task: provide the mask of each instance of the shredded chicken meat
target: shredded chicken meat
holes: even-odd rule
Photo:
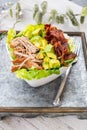
[[[66,66],[66,63],[63,61],[71,59],[76,57],[76,54],[75,54],[71,52],[70,52],[68,44],[68,40],[65,38],[64,33],[60,30],[59,30],[55,27],[54,27],[49,24],[45,24],[46,36],[45,35],[46,40],[48,40],[50,44],[51,42],[52,46],[53,44],[58,57],[58,59],[60,59],[62,64]]]
[[[38,69],[42,69],[42,60],[40,60],[36,59],[36,54],[39,50],[38,48],[31,43],[27,37],[22,36],[22,37],[15,38],[15,39],[11,41],[10,47],[13,48],[13,52],[15,56],[15,60],[11,61],[13,62],[13,65],[11,71],[13,72],[19,69],[24,68],[28,69],[32,67],[34,67]]]

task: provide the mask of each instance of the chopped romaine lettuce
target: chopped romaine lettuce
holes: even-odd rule
[[[44,58],[46,55],[44,51],[39,51],[37,54],[36,58],[39,59],[44,59]]]
[[[14,60],[15,58],[15,56],[13,52],[13,48],[11,48],[8,44],[8,50],[10,53],[11,59]]]
[[[65,62],[67,65],[73,62],[74,58],[67,60],[65,60]]]
[[[59,69],[55,69],[43,70],[35,70],[37,69],[29,70],[29,71],[25,69],[21,69],[19,70],[18,70],[15,72],[17,77],[23,79],[30,80],[43,78],[48,76],[52,74],[59,74],[60,73]]]
[[[8,45],[8,50],[10,53],[12,59],[15,59],[15,57],[13,53],[13,48],[10,47],[10,43],[12,39],[13,40],[16,35],[16,31],[12,28],[8,31],[7,40],[7,45],[8,43],[7,47]]]
[[[24,36],[28,37],[30,39],[35,36],[39,36],[44,37],[45,35],[45,31],[44,24],[34,25],[30,24],[32,25],[28,25],[25,29],[26,30],[22,31],[15,36],[18,37],[19,37],[23,35]]]
[[[7,39],[7,43],[10,43],[11,39],[12,41],[16,35],[16,31],[12,28],[8,31]]]
[[[69,38],[68,40],[68,44],[69,46],[70,52],[74,52],[75,48],[74,42],[73,38]]]

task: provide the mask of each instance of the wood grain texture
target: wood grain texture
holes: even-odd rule
[[[50,118],[39,116],[41,117],[26,119],[28,118],[23,118],[13,117],[5,118],[4,120],[0,121],[0,130],[87,130],[87,120],[80,120],[73,116],[58,117],[54,118]]]

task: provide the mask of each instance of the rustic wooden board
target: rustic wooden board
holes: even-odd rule
[[[5,76],[6,74],[6,77],[0,77],[5,79],[1,80],[0,81],[0,104],[0,113],[8,114],[23,113],[38,113],[35,115],[42,113],[68,113],[66,114],[75,113],[75,114],[78,113],[87,112],[87,104],[86,100],[87,88],[86,76],[87,58],[87,47],[86,43],[85,34],[81,32],[67,32],[68,35],[76,37],[79,37],[81,41],[83,49],[81,47],[81,51],[79,61],[76,65],[73,66],[71,73],[67,82],[66,87],[64,92],[62,101],[60,106],[58,107],[54,107],[52,104],[54,98],[58,89],[58,87],[63,77],[62,76],[54,81],[44,86],[37,88],[31,88],[28,84],[21,80],[16,78],[13,74],[10,73],[10,61],[7,54],[6,50],[2,51],[5,47],[5,39],[0,43],[0,47],[1,49],[0,54],[2,57],[1,61],[3,59],[7,65],[4,69],[3,66],[4,65],[0,66],[0,70],[1,76]],[[32,97],[29,101],[29,94],[33,95],[32,96]],[[79,70],[78,65],[81,65],[82,69],[80,69]],[[78,84],[76,85],[73,81],[75,80],[75,81]],[[1,31],[0,33],[7,32],[5,31]],[[74,79],[72,80],[70,77],[76,78]],[[3,56],[5,53],[6,58]],[[11,83],[10,85],[10,80],[8,79],[11,79]],[[15,80],[17,82],[14,82],[14,78]],[[84,51],[84,55],[83,57],[83,53]],[[7,60],[7,61],[4,60],[8,59]],[[78,74],[75,73],[79,72],[78,73]],[[4,85],[8,84],[7,85],[7,86]],[[85,63],[84,61],[85,58]],[[6,67],[6,72],[5,70]],[[79,79],[78,77],[79,74]],[[83,77],[80,76],[82,75]],[[72,85],[73,82],[73,87]],[[84,76],[84,80],[83,78]],[[84,85],[83,83],[84,81]],[[18,83],[18,87],[17,85]],[[79,90],[78,88],[79,86]],[[32,98],[32,102],[31,100]]]

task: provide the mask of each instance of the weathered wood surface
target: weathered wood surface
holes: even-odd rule
[[[28,118],[30,119],[25,118],[11,117],[3,119],[5,120],[0,121],[0,130],[87,130],[87,120],[80,120],[73,116],[68,116],[70,117],[64,116],[66,117],[62,117],[50,118],[44,117]]]

